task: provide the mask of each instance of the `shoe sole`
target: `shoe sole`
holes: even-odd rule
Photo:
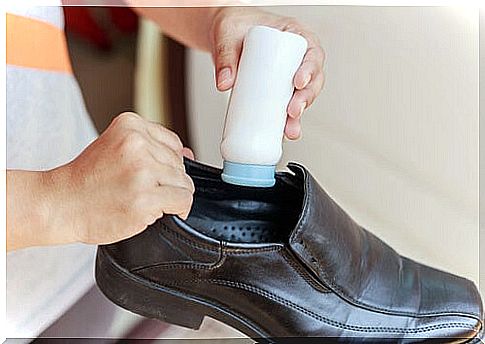
[[[151,282],[136,276],[116,263],[111,257],[104,252],[102,248],[98,248],[96,260],[95,276],[98,287],[107,298],[117,305],[131,312],[168,323],[195,330],[199,329],[205,316],[218,320],[234,328],[260,343],[273,343],[277,342],[248,320],[230,312],[215,304]],[[471,344],[481,343],[484,328],[479,335],[464,342]]]

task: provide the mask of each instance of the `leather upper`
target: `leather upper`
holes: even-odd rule
[[[436,270],[401,256],[374,235],[359,226],[332,200],[303,167],[290,163],[290,169],[301,176],[305,190],[305,196],[302,214],[297,226],[290,237],[290,245],[293,250],[320,279],[335,292],[350,302],[378,311],[407,315],[463,314],[479,318],[482,313],[480,297],[472,283],[462,278]]]
[[[242,319],[266,336],[319,336],[371,338],[389,338],[472,337],[482,329],[483,310],[479,293],[473,283],[463,278],[428,267],[401,256],[378,238],[355,223],[325,192],[303,166],[293,163],[288,166],[292,172],[277,173],[277,185],[271,190],[237,187],[220,181],[220,170],[200,164],[186,161],[186,171],[194,180],[196,191],[193,209],[187,221],[171,216],[166,216],[135,237],[99,248],[116,262],[141,279],[182,292],[231,313],[236,319]]]

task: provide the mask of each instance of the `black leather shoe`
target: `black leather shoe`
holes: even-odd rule
[[[368,341],[415,342],[435,338],[437,343],[459,342],[479,342],[478,335],[483,329],[483,312],[480,296],[473,283],[465,279],[431,268],[399,255],[389,246],[354,222],[320,187],[303,166],[289,164],[290,172],[278,173],[276,185],[270,189],[239,187],[221,182],[220,170],[192,162],[186,162],[186,170],[197,185],[193,208],[187,221],[167,215],[135,237],[117,243],[98,247],[95,278],[103,293],[116,304],[138,314],[195,329],[199,328],[204,316],[215,318],[254,338],[271,338],[292,343],[299,337],[314,337],[325,343],[335,340],[346,342]]]

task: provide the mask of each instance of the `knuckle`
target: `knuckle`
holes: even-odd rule
[[[140,119],[138,118],[140,118],[137,114],[133,112],[124,112],[119,115],[114,119],[114,123],[125,126],[130,126]]]
[[[193,195],[195,191],[195,185],[191,177],[186,174],[185,173],[185,177],[186,177],[189,188],[189,190],[191,193]]]
[[[126,151],[131,151],[136,152],[140,149],[146,144],[146,140],[144,138],[142,134],[134,130],[130,130],[129,132],[125,133],[124,137],[122,141],[122,149]]]
[[[169,141],[178,149],[176,150],[180,150],[184,147],[183,146],[182,142],[178,135],[174,132],[169,130],[167,130],[168,136]]]
[[[308,34],[314,45],[318,47],[321,47],[321,42],[319,37],[316,33],[309,31],[308,30]]]
[[[183,166],[183,164],[182,160],[179,155],[178,155],[172,150],[168,148],[167,149],[167,159],[169,164],[173,167],[179,170],[181,170]]]
[[[219,43],[217,43],[216,48],[216,52],[215,50],[216,56],[220,59],[224,59],[229,57],[232,56],[233,50],[229,44],[226,43],[228,42],[223,41]]]
[[[323,71],[320,73],[319,73],[316,79],[314,84],[315,94],[318,95],[323,88],[325,83],[325,76],[323,72]]]
[[[322,91],[324,87],[325,83],[325,79],[323,78],[322,77],[321,81],[318,86],[317,91],[318,93]]]
[[[188,210],[191,206],[193,201],[193,197],[192,193],[187,190],[182,190],[184,191],[181,191],[180,199],[181,205],[184,209],[184,210]]]
[[[302,102],[308,101],[308,93],[307,88],[304,89],[299,91],[295,93],[294,100],[294,102],[295,106],[299,106],[299,104],[304,103]]]
[[[310,89],[306,88],[304,91],[299,94],[298,101],[300,103],[306,103],[306,108],[307,108],[313,103],[314,99],[314,92]]]
[[[314,48],[315,50],[316,55],[318,59],[322,61],[324,60],[326,55],[324,49],[319,45]]]
[[[311,105],[315,100],[317,96],[319,91],[313,92],[315,91],[311,91],[309,95],[309,98],[307,107]]]
[[[174,169],[175,173],[175,178],[179,181],[183,183],[184,185],[188,185],[186,180],[187,178],[187,177],[184,171],[180,169]]]
[[[193,194],[195,190],[195,187],[193,182],[191,178],[182,170],[178,170],[179,177],[183,184],[190,193]]]
[[[309,35],[308,31],[301,23],[297,18],[293,17],[286,17],[284,20],[284,24],[283,31],[289,31],[304,36],[308,40],[307,36]]]
[[[295,28],[300,26],[299,22],[295,17],[289,16],[284,18],[285,24],[286,22],[285,28]]]

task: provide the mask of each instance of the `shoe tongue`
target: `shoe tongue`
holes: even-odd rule
[[[360,290],[361,264],[362,255],[366,250],[366,233],[332,200],[303,166],[291,162],[288,166],[292,171],[303,179],[304,193],[302,212],[299,220],[289,239],[289,245],[296,255],[325,283],[330,287],[340,288],[345,285],[346,292],[351,294]]]

